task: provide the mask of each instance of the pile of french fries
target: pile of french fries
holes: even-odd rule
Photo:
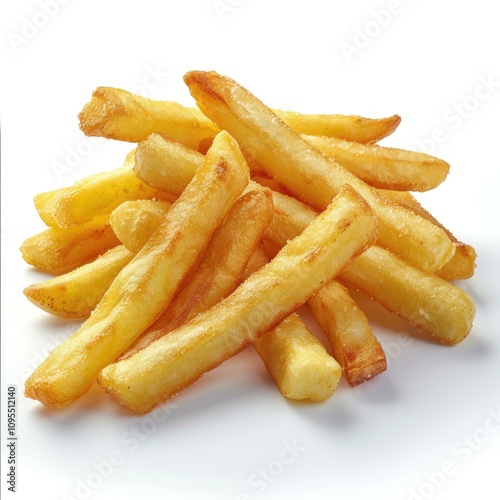
[[[381,119],[336,115],[312,115],[272,110],[232,79],[213,72],[191,71],[184,79],[198,107],[189,109],[175,102],[150,100],[115,88],[98,88],[78,116],[84,134],[138,143],[121,168],[90,176],[72,186],[36,195],[34,205],[48,229],[26,240],[20,248],[25,262],[57,276],[24,289],[28,299],[44,310],[60,317],[85,319],[78,331],[54,349],[26,381],[25,394],[48,406],[61,407],[81,398],[95,382],[121,403],[137,412],[146,413],[252,343],[283,396],[292,399],[322,401],[332,396],[342,374],[355,386],[385,371],[386,357],[363,312],[350,295],[349,288],[360,290],[384,307],[444,344],[453,345],[467,337],[476,311],[472,299],[452,282],[473,276],[476,254],[472,247],[460,242],[418,203],[409,192],[435,189],[448,176],[449,164],[426,154],[375,145],[399,126],[399,116]],[[306,303],[331,345],[331,355],[294,311]]]

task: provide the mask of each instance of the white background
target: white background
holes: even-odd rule
[[[497,259],[500,247],[497,217],[499,201],[498,118],[500,111],[499,29],[494,1],[486,0],[472,2],[363,0],[358,2],[233,0],[214,1],[67,1],[65,5],[53,1],[50,17],[42,10],[43,1],[3,2],[1,17],[2,217],[2,400],[9,384],[18,386],[18,493],[6,492],[5,411],[2,407],[2,492],[6,498],[41,499],[87,498],[113,500],[142,498],[209,499],[328,498],[377,500],[499,498],[500,426],[491,415],[500,413],[499,273]],[[397,113],[404,118],[398,131],[383,143],[415,150],[442,128],[434,153],[452,163],[448,180],[434,192],[420,196],[421,201],[461,239],[476,246],[479,256],[476,276],[462,285],[477,301],[477,317],[469,338],[454,348],[443,347],[412,335],[413,329],[370,304],[365,304],[376,333],[388,352],[389,370],[373,381],[355,390],[342,381],[333,397],[323,404],[298,404],[282,399],[253,350],[248,349],[172,400],[169,418],[159,425],[125,411],[97,387],[71,408],[54,411],[21,396],[24,380],[53,344],[77,329],[74,323],[52,318],[29,303],[21,292],[26,285],[46,278],[23,263],[18,248],[25,238],[43,229],[31,201],[36,193],[61,187],[91,173],[119,166],[132,145],[101,140],[91,144],[78,129],[77,114],[98,85],[115,86],[192,105],[181,76],[189,69],[213,69],[233,77],[273,107],[305,111],[385,116]],[[296,446],[295,458],[283,466],[279,461],[286,446]],[[84,154],[69,164],[68,153],[77,149]],[[54,167],[67,163],[68,171],[61,175]],[[345,53],[346,43],[355,47],[349,58]],[[132,438],[135,426],[143,433]],[[103,462],[114,460],[112,469]]]

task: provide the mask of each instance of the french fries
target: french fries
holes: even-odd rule
[[[455,250],[452,242],[442,229],[386,198],[308,143],[289,127],[271,110],[245,89],[229,78],[210,72],[193,71],[186,74],[184,79],[201,110],[222,128],[228,130],[239,143],[244,152],[259,163],[266,171],[288,190],[303,201],[320,210],[324,209],[344,184],[348,184],[364,197],[378,216],[380,226],[378,243],[390,250],[397,253],[419,268],[431,272],[443,266],[452,256]]]
[[[310,136],[302,136],[305,140],[322,152],[333,159],[340,165],[371,186],[376,188],[406,191],[425,191],[433,189],[440,185],[445,179],[449,171],[449,164],[442,160],[420,152],[410,151],[400,149],[383,147],[375,145],[366,145],[334,138]]]
[[[219,129],[197,108],[187,108],[175,102],[152,100],[120,89],[108,87],[98,87],[93,93],[90,101],[84,107],[79,115],[81,130],[88,136],[98,136],[130,142],[140,142],[153,133],[159,133],[192,149],[205,153]],[[380,119],[371,119],[358,116],[315,114],[310,115],[293,112],[276,110],[276,113],[287,123],[299,133],[339,138],[364,143],[374,143],[391,134],[397,127],[401,120],[397,115]]]
[[[140,251],[118,275],[90,317],[77,332],[51,352],[47,358],[26,381],[25,390],[26,396],[37,399],[47,406],[63,406],[79,398],[91,387],[101,370],[123,352],[155,319],[166,307],[171,300],[179,284],[205,247],[214,231],[247,184],[249,176],[248,168],[236,142],[226,132],[221,132],[215,139],[204,164],[197,172],[191,182]]]
[[[363,280],[354,272],[349,277],[349,283],[365,291],[375,300],[398,316],[421,328],[442,343],[456,343],[463,339],[470,330],[474,313],[473,303],[466,293],[450,284],[439,286],[449,290],[449,295],[439,298],[447,303],[436,313],[433,303],[435,295],[432,282],[427,279],[429,273],[422,272],[388,252],[384,253],[387,269],[380,267],[379,259],[368,250],[364,255],[363,268]],[[141,179],[159,189],[166,189],[170,186],[181,187],[170,179],[178,174],[178,168],[170,169],[172,163],[176,166],[182,165],[184,169],[177,179],[185,179],[193,175],[204,156],[186,148],[171,148],[172,142],[154,134],[138,145],[137,150],[140,154],[133,169]],[[298,235],[314,220],[318,213],[295,198],[273,192],[274,217],[264,237],[280,248]],[[156,163],[157,169],[150,183],[149,176],[149,151],[154,151],[155,155],[162,158],[161,164]],[[412,287],[411,279],[418,279],[420,283],[411,294],[404,289]],[[372,275],[380,280],[369,288],[366,283]],[[408,271],[400,274],[393,272],[393,268],[403,268]],[[399,297],[394,303],[389,303],[388,299],[391,295]],[[466,315],[459,314],[458,308],[465,306]],[[175,156],[182,154],[182,160],[176,163]],[[447,326],[451,324],[455,325],[451,332]],[[356,268],[356,259],[349,266]],[[257,189],[259,185],[255,182],[251,187]],[[384,290],[380,289],[382,278]]]
[[[347,187],[332,201],[330,206],[302,234],[292,241],[266,266],[252,275],[227,298],[174,332],[158,340],[133,356],[104,368],[99,377],[99,384],[126,406],[140,413],[148,412],[163,400],[196,381],[202,374],[240,351],[274,326],[307,300],[309,296],[335,275],[347,262],[373,242],[376,236],[377,222],[370,208],[354,190]]]
[[[157,198],[164,199],[165,195],[146,185],[135,176],[132,170],[135,155],[133,151],[127,156],[124,167],[107,172],[92,175],[78,182],[72,186],[45,193],[35,196],[35,205],[42,220],[49,226],[64,228],[70,228],[87,223],[97,216],[110,214],[112,210],[125,201],[129,200]],[[172,197],[166,196],[167,199]]]
[[[471,330],[476,307],[467,293],[447,281],[472,277],[476,258],[475,248],[460,242],[408,192],[435,189],[446,178],[450,166],[442,160],[421,153],[373,145],[398,127],[400,116],[373,120],[357,116],[306,114],[271,109],[231,79],[212,72],[191,71],[184,78],[199,108],[187,108],[172,101],[154,101],[119,89],[99,87],[79,115],[81,129],[87,134],[139,143],[128,155],[122,168],[88,177],[72,186],[36,195],[35,207],[49,229],[24,241],[21,250],[25,261],[43,270],[61,275],[23,290],[27,298],[45,311],[65,318],[87,318],[78,331],[50,353],[26,382],[25,394],[48,406],[61,407],[81,397],[95,381],[128,408],[145,413],[252,343],[281,393],[289,399],[323,401],[332,395],[343,372],[350,385],[357,385],[385,371],[386,357],[365,315],[343,285],[359,290],[441,343],[451,346],[463,340]],[[333,358],[294,311],[305,303],[328,338]]]
[[[55,277],[44,282],[34,284],[24,289],[25,296],[33,303],[45,311],[58,316],[68,318],[84,318],[89,316],[122,268],[132,259],[133,255],[122,244],[108,251],[91,262],[63,275]]]
[[[59,274],[68,272],[89,262],[120,243],[111,228],[109,222],[109,216],[105,215],[96,217],[84,224],[66,229],[51,227],[36,235],[26,239],[20,247],[23,259],[28,263],[42,270],[52,274]]]
[[[272,218],[273,213],[271,192],[267,190],[251,191],[240,198],[235,204],[213,236],[203,257],[188,283],[180,290],[171,303],[155,321],[130,347],[121,358],[126,358],[145,348],[152,342],[172,331],[217,303],[231,293],[241,283],[247,262]],[[240,231],[245,224],[245,233]]]

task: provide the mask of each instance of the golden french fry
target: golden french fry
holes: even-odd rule
[[[200,313],[208,309],[230,294],[241,283],[246,265],[253,251],[260,240],[263,233],[271,221],[273,212],[271,191],[267,190],[251,191],[244,195],[235,203],[223,222],[214,234],[199,264],[189,282],[180,290],[167,308],[155,321],[130,347],[121,358],[129,357],[148,346],[152,342],[174,330]]]
[[[379,342],[373,333],[365,315],[344,287],[336,281],[331,281],[308,299],[307,303],[317,323],[327,335],[331,346],[333,355],[342,367],[343,372],[350,385],[357,385],[372,378],[386,370],[387,366],[385,354]]]
[[[164,201],[141,200],[125,201],[114,209],[110,216],[110,224],[116,236],[124,245],[129,251],[135,254],[140,250],[162,218],[170,210],[172,203]]]
[[[419,152],[373,145],[366,145],[334,138],[311,136],[302,137],[319,150],[335,160],[339,164],[371,186],[377,188],[407,191],[426,191],[435,188],[444,181],[449,171],[449,164],[435,157]]]
[[[192,149],[205,153],[219,130],[220,129],[196,108],[187,108],[173,101],[158,101],[139,96],[121,89],[108,87],[98,87],[93,93],[91,100],[83,108],[79,115],[81,130],[88,136],[98,136],[130,142],[139,142],[152,133],[159,133]],[[303,114],[295,112],[275,111],[283,120],[300,133],[333,137],[364,143],[374,143],[391,134],[397,127],[402,119],[396,115],[387,118],[373,119],[356,116],[318,114]]]
[[[307,328],[303,321],[295,314],[291,314],[269,332],[255,341],[254,346],[280,391],[285,397],[295,400],[302,400],[323,401],[331,397],[339,381],[342,371],[340,366],[334,358],[329,355],[321,343]]]
[[[84,265],[66,274],[52,278],[44,282],[31,285],[24,290],[24,294],[33,304],[50,313],[59,316],[69,318],[83,318],[89,316],[122,268],[132,259],[133,255],[122,244],[111,249],[90,263]]]
[[[376,119],[371,119],[359,116],[352,115],[304,114],[294,112],[274,110],[277,115],[288,125],[298,133],[316,136],[332,137],[364,144],[371,144],[377,142],[393,133],[399,125],[401,121],[400,116],[394,115],[386,118]]]
[[[332,202],[330,206],[299,236],[292,241],[265,267],[253,274],[228,297],[177,330],[161,338],[133,356],[104,368],[99,377],[99,384],[126,406],[137,412],[147,412],[164,399],[172,396],[195,381],[204,373],[240,351],[270,329],[306,301],[308,297],[330,279],[355,255],[372,243],[376,235],[377,221],[371,209],[355,191],[347,186]]]
[[[467,279],[473,276],[476,265],[476,259],[477,255],[475,249],[470,245],[461,242],[445,227],[426,210],[422,206],[411,194],[403,191],[384,191],[383,194],[392,199],[403,206],[413,211],[422,217],[429,220],[446,232],[455,246],[455,252],[452,258],[442,267],[433,273],[447,281],[456,280]]]
[[[331,397],[337,386],[342,372],[340,365],[334,358],[327,353],[323,346],[309,330],[297,314],[293,313],[266,334],[255,340],[254,346],[282,395],[292,400],[302,400],[323,401]],[[265,266],[269,261],[266,251],[260,246],[254,251],[245,271],[245,279]]]
[[[256,160],[266,171],[288,190],[303,201],[322,211],[343,185],[349,184],[367,201],[378,216],[380,226],[378,243],[403,257],[416,266],[427,271],[433,271],[443,266],[452,256],[455,250],[453,244],[442,229],[388,199],[312,146],[283,122],[276,114],[245,89],[229,78],[221,76],[214,72],[191,71],[183,78],[201,110],[222,128],[228,130],[238,142],[245,153]]]
[[[64,229],[52,227],[36,235],[26,239],[20,247],[23,259],[28,263],[44,271],[55,274],[65,273],[73,270],[93,260],[97,257],[120,243],[110,226],[108,215],[96,217],[83,225]]]
[[[87,136],[100,136],[125,141],[138,142],[154,132],[161,133],[186,146],[203,152],[207,150],[218,131],[217,127],[197,109],[190,109],[171,101],[156,101],[136,95],[121,89],[106,87],[98,87],[93,93],[91,101],[85,105],[79,115],[80,127]]]
[[[166,195],[146,185],[137,178],[132,169],[134,162],[134,152],[130,152],[123,167],[107,172],[92,175],[79,181],[72,186],[40,194],[35,197],[35,206],[41,218],[47,225],[62,228],[68,228],[84,224],[99,215],[109,215],[111,211],[123,202],[128,200],[147,199],[155,197],[163,199]]]
[[[248,183],[249,170],[236,142],[229,134],[221,131],[215,139],[203,165],[196,173],[191,182],[139,252],[118,275],[89,318],[77,332],[52,351],[47,358],[28,379],[25,386],[25,395],[38,400],[48,406],[62,407],[82,396],[93,384],[100,370],[117,358],[156,318],[170,302],[178,286],[199,255],[206,247],[211,236]]]
[[[440,310],[441,319],[436,319],[434,313],[427,309],[432,303],[433,291],[430,284],[426,285],[427,273],[421,273],[417,275],[421,283],[418,287],[418,293],[413,294],[414,303],[406,306],[404,301],[396,301],[392,304],[388,303],[385,294],[375,286],[370,287],[369,292],[370,296],[395,314],[418,326],[444,343],[450,343],[449,336],[445,326],[449,323],[455,323],[460,334],[455,339],[467,334],[471,327],[474,314],[472,301],[464,292],[461,300],[455,303],[456,290],[450,294],[449,307]],[[158,169],[150,181],[155,188],[168,190],[168,186],[175,185],[180,188],[181,184],[173,183],[171,178],[179,174],[176,169],[171,169],[171,161],[175,165],[182,164],[184,169],[177,179],[188,178],[193,175],[200,161],[203,161],[203,155],[183,147],[175,149],[175,154],[171,148],[171,142],[164,140],[160,135],[153,135],[138,145],[137,150],[144,148],[141,161],[136,163],[135,168],[137,175],[149,184],[148,152],[152,147],[164,161],[156,164]],[[274,216],[271,224],[265,234],[266,239],[281,247],[303,231],[317,217],[317,212],[296,199],[273,191]],[[404,292],[404,283],[408,287],[413,286],[405,278],[411,274],[415,278],[414,267],[407,263],[408,272],[398,277],[389,269],[380,269],[377,259],[368,252],[365,256],[364,268],[368,280],[372,269],[375,277],[380,274],[384,275],[384,286],[394,291],[394,295]],[[470,314],[465,318],[457,314],[456,308],[460,302],[466,303]],[[394,261],[394,266],[402,266],[401,261],[395,255],[388,253],[387,262]],[[178,154],[182,156],[182,161],[175,164],[175,157]],[[357,278],[353,274],[351,284],[358,286]],[[259,189],[259,184],[250,182],[252,189]],[[414,320],[418,312],[419,316],[418,321]],[[361,289],[362,279],[358,282]],[[350,266],[356,266],[355,260]],[[172,194],[179,195],[178,191]]]

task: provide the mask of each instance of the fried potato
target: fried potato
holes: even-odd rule
[[[367,201],[378,216],[380,226],[378,243],[403,257],[416,266],[427,271],[433,271],[442,267],[452,256],[455,250],[453,243],[442,229],[388,199],[309,144],[282,121],[275,113],[242,87],[232,80],[212,72],[193,71],[186,74],[184,79],[201,110],[222,128],[228,130],[238,142],[245,153],[256,160],[266,171],[288,190],[303,201],[318,209],[323,210],[344,184],[350,185]]]
[[[342,373],[341,367],[333,357],[329,355],[321,343],[308,329],[302,320],[295,314],[291,314],[269,332],[255,341],[254,346],[280,391],[286,397],[293,400],[302,400],[323,401],[331,397],[337,386]]]
[[[323,346],[311,332],[297,314],[293,313],[266,334],[255,340],[254,346],[279,390],[284,397],[295,400],[323,401],[332,396],[338,384],[342,371],[338,362],[327,352]],[[265,251],[261,245],[254,251],[245,271],[245,279],[265,266],[270,261]]]
[[[91,100],[83,108],[79,115],[81,130],[88,136],[98,136],[130,142],[139,142],[152,133],[159,133],[192,149],[205,153],[219,130],[220,129],[196,108],[187,108],[175,102],[154,100],[139,96],[121,89],[108,87],[98,87],[93,93]],[[374,143],[391,134],[397,127],[402,119],[396,115],[387,118],[373,119],[356,116],[317,114],[303,114],[295,112],[275,111],[283,120],[300,133],[333,137],[364,143]]]
[[[206,152],[219,129],[197,109],[190,109],[171,101],[157,101],[136,95],[121,89],[106,87],[98,87],[93,93],[91,101],[85,105],[79,115],[80,125],[81,130],[88,136],[102,136],[107,138],[133,142],[139,142],[153,132],[158,132],[190,148]]]
[[[251,191],[243,196],[234,204],[223,222],[214,234],[199,264],[189,282],[180,290],[167,308],[156,320],[130,347],[121,358],[129,357],[148,346],[152,342],[174,330],[202,312],[208,309],[230,294],[241,283],[246,266],[251,255],[272,218],[273,212],[271,191],[267,190]]]
[[[100,371],[124,352],[141,333],[148,327],[169,304],[178,286],[199,255],[206,247],[211,236],[249,181],[249,170],[236,142],[230,135],[222,131],[215,139],[203,165],[196,173],[191,182],[139,252],[118,275],[89,318],[77,332],[52,351],[47,358],[28,379],[25,386],[25,396],[39,400],[47,406],[63,406],[79,398],[91,387]]]
[[[194,382],[206,372],[240,351],[276,325],[307,300],[309,296],[335,275],[350,259],[373,242],[376,236],[377,220],[372,211],[362,198],[347,186],[332,202],[328,209],[322,214],[299,236],[282,249],[275,259],[259,271],[253,274],[228,297],[180,328],[156,341],[133,356],[104,368],[99,377],[100,385],[126,406],[137,412],[148,412],[164,399],[170,397]]]
[[[420,270],[392,253],[374,245],[350,263],[337,277],[363,291],[391,312],[426,332],[442,343],[452,345],[464,339],[470,331],[475,313],[474,303],[466,292],[434,275]],[[266,238],[276,245],[282,246],[302,231],[315,219],[317,213],[297,200],[278,193],[273,193],[274,214],[272,222],[265,234]]]
[[[288,125],[298,133],[316,136],[332,137],[364,144],[371,144],[377,142],[393,133],[399,125],[401,121],[400,116],[396,115],[385,118],[377,119],[373,119],[352,115],[304,114],[295,112],[275,110],[275,113]]]
[[[387,189],[405,191],[425,191],[433,189],[444,181],[449,171],[449,164],[441,159],[419,152],[373,145],[365,145],[333,138],[310,136],[302,136],[312,145],[333,159],[340,165],[373,187]]]
[[[336,281],[331,281],[309,298],[307,304],[318,324],[327,335],[334,357],[339,363],[348,382],[352,385],[357,385],[372,378],[386,370],[387,366],[385,354],[379,342],[373,333],[365,315],[344,287]]]
[[[410,266],[402,259],[379,247],[374,246],[358,257],[355,262],[345,268],[340,278],[348,281],[371,297],[376,296],[376,300],[388,310],[408,320],[413,325],[430,333],[441,343],[453,345],[463,340],[469,333],[475,313],[474,302],[464,291],[439,277]],[[385,285],[390,280],[390,286]]]
[[[427,273],[419,273],[418,278],[422,283],[417,287],[418,292],[407,298],[416,302],[410,307],[406,307],[405,301],[398,300],[391,304],[387,301],[387,296],[380,289],[380,301],[377,286],[370,287],[369,295],[393,313],[419,327],[443,343],[451,343],[446,327],[447,324],[455,324],[454,330],[460,332],[456,337],[456,341],[467,334],[470,330],[474,313],[470,305],[471,300],[465,292],[453,290],[449,297],[449,308],[440,310],[441,319],[436,318],[432,306],[432,298],[434,294],[431,283],[426,280]],[[153,135],[138,145],[137,150],[143,149],[141,160],[136,162],[135,168],[136,174],[146,182],[150,183],[147,152],[153,148],[163,161],[156,164],[158,169],[152,177],[151,184],[157,188],[166,190],[173,185],[181,189],[182,183],[175,183],[172,178],[177,176],[178,172],[173,166],[182,164],[184,169],[177,179],[189,178],[203,159],[203,155],[183,147],[175,149],[173,154],[172,143],[157,135]],[[281,247],[302,232],[317,217],[317,212],[296,199],[273,191],[274,216],[271,224],[265,234],[265,238]],[[404,283],[411,288],[411,282],[405,280],[405,276],[416,276],[414,267],[407,263],[408,272],[399,277],[389,269],[381,269],[375,255],[368,253],[365,257],[363,267],[366,271],[368,280],[372,268],[374,275],[384,274],[384,286],[395,295],[404,293]],[[401,266],[401,260],[391,253],[385,257],[390,266],[392,261],[395,267]],[[466,317],[456,314],[460,303],[466,303],[469,313]],[[358,286],[358,281],[353,273],[351,285]],[[182,155],[182,161],[175,163],[175,154]],[[256,183],[250,183],[255,190],[260,186]],[[460,301],[455,297],[462,294]],[[416,318],[417,310],[419,315],[418,322]],[[355,260],[350,266],[356,266]],[[359,289],[363,281],[359,280]]]
[[[475,249],[470,245],[461,242],[445,227],[426,210],[421,205],[410,193],[398,191],[384,191],[384,194],[398,203],[432,222],[437,226],[442,228],[448,235],[455,246],[455,252],[452,258],[442,267],[434,272],[436,275],[448,281],[455,280],[467,279],[473,276],[476,265],[476,259],[477,255]]]
[[[162,218],[170,210],[172,203],[164,201],[140,200],[129,201],[124,202],[114,209],[110,216],[110,224],[116,236],[129,251],[135,254],[140,250]]]
[[[93,262],[84,265],[70,272],[43,282],[34,284],[24,289],[24,294],[33,304],[50,313],[64,318],[84,318],[89,316],[122,268],[132,259],[133,255],[122,244],[97,257]]]
[[[26,239],[20,247],[23,259],[29,264],[49,273],[58,274],[69,272],[93,260],[97,257],[120,243],[110,226],[108,214],[95,218],[83,225],[65,229],[53,227]]]
[[[132,169],[134,162],[134,151],[128,155],[123,167],[107,172],[92,175],[79,181],[72,186],[40,194],[35,197],[35,206],[41,218],[47,225],[62,228],[69,228],[84,224],[99,215],[109,215],[111,211],[123,202],[129,200],[157,198],[163,199],[166,195],[146,185],[135,176]]]

